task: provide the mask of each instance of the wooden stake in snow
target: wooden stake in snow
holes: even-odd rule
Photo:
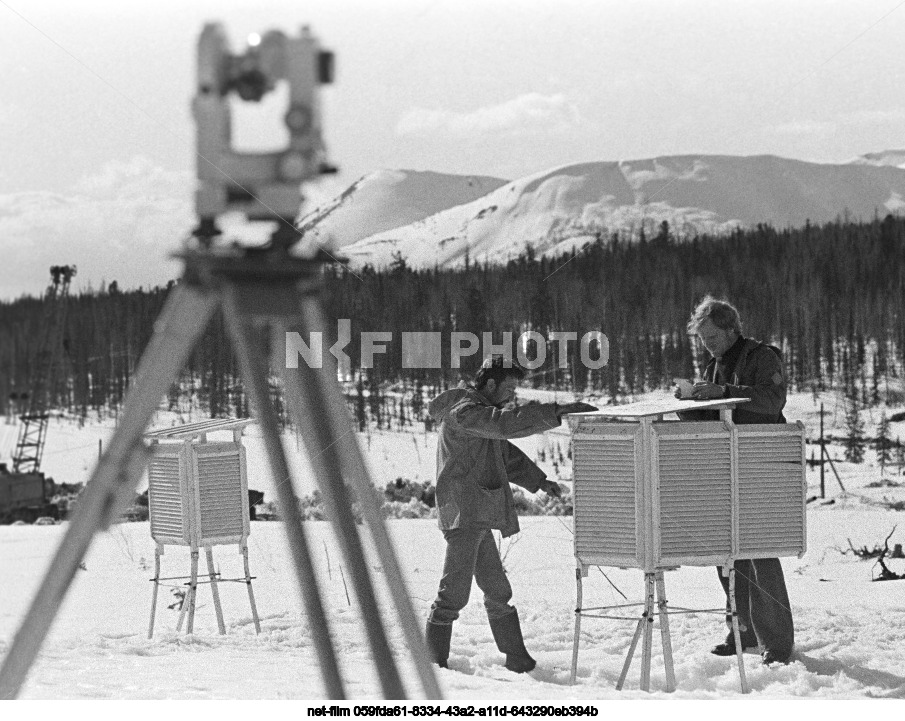
[[[345,579],[342,565],[340,563],[339,568],[344,589],[347,602],[348,606],[352,607],[351,606],[350,596],[349,595],[347,585]]]

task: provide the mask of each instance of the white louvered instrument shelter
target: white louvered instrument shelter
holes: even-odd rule
[[[149,433],[145,436],[152,441],[152,454],[148,474],[149,517],[153,539],[160,544],[172,544],[199,547],[243,542],[249,534],[249,511],[245,448],[241,441],[241,430],[252,420],[246,419],[207,421]],[[207,435],[219,431],[232,431],[232,441],[207,442]]]
[[[241,438],[244,429],[253,419],[226,419],[205,421],[146,433],[144,437],[151,441],[151,456],[148,473],[148,499],[151,534],[156,543],[152,601],[148,637],[153,638],[158,593],[161,582],[188,579],[186,594],[181,605],[177,632],[187,616],[187,633],[193,634],[200,549],[204,549],[208,570],[206,583],[210,585],[219,632],[226,633],[218,586],[220,581],[241,581],[246,585],[256,632],[261,633],[249,566],[247,540],[250,530],[246,454]],[[223,579],[215,568],[212,546],[237,543],[243,560],[244,577]],[[161,579],[161,560],[165,544],[189,546],[191,558],[189,575]],[[208,442],[208,433],[230,431],[233,440]]]
[[[723,565],[735,559],[802,556],[806,549],[806,497],[804,431],[803,424],[736,425],[731,422],[731,408],[743,399],[725,399],[703,402],[670,399],[616,407],[569,417],[573,442],[574,541],[576,558],[583,572],[589,565],[631,567],[649,570],[687,565]],[[663,421],[665,413],[706,408],[720,409],[722,420],[701,422]]]

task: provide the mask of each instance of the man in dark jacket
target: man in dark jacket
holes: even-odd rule
[[[748,402],[733,410],[733,421],[737,424],[768,423],[786,423],[782,411],[787,397],[782,364],[778,350],[770,346],[742,336],[742,326],[738,312],[730,303],[707,296],[696,308],[688,324],[689,333],[698,337],[712,357],[705,368],[702,381],[695,384],[693,398],[700,400],[727,398],[748,398]],[[735,563],[736,577],[736,600],[743,648],[763,647],[762,658],[766,664],[789,662],[794,643],[794,631],[789,599],[780,562],[777,558],[740,560]],[[731,618],[726,616],[730,631],[725,641],[712,649],[712,653],[722,657],[736,654],[735,638],[731,630]],[[701,420],[718,419],[718,412],[702,410],[680,413],[682,420]],[[729,588],[728,579],[720,573],[720,579],[727,596],[727,615]]]
[[[559,486],[507,439],[524,437],[557,427],[565,413],[597,410],[586,404],[531,404],[512,409],[502,408],[514,395],[516,385],[525,372],[500,358],[488,359],[476,375],[474,388],[455,388],[442,393],[429,404],[429,414],[439,425],[436,503],[440,527],[448,544],[437,597],[432,605],[425,635],[435,663],[447,668],[453,622],[468,602],[473,577],[484,594],[484,603],[493,636],[500,651],[506,655],[505,668],[520,673],[530,671],[537,665],[525,648],[516,609],[509,604],[512,594],[491,530],[496,528],[504,538],[520,531],[509,483],[514,483],[533,493],[539,490],[559,497]]]

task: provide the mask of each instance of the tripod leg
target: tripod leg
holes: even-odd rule
[[[374,488],[353,428],[351,419],[343,397],[337,385],[334,371],[326,364],[320,369],[305,368],[300,370],[305,376],[318,381],[323,404],[332,427],[333,443],[326,451],[338,458],[344,476],[353,483],[379,559],[387,580],[387,585],[394,603],[401,628],[411,653],[426,697],[430,699],[442,698],[432,662],[424,640],[422,622],[414,613],[393,545],[382,518],[379,505],[374,496]],[[327,328],[322,314],[319,302],[312,295],[302,298],[302,308],[305,327],[300,330]],[[283,355],[281,359],[288,390],[295,388],[298,400],[304,399],[305,388],[300,373],[288,372]],[[274,345],[276,350],[284,348],[286,334],[282,331],[280,341]]]
[[[247,588],[253,620],[256,632],[256,634],[260,634],[261,628],[255,600],[254,592],[252,586],[252,581],[249,568],[248,551],[247,545],[243,542],[241,546],[241,553],[243,557],[243,562],[245,574],[245,580]]]
[[[191,555],[191,563],[189,591],[187,598],[188,604],[188,609],[186,633],[192,636],[193,632],[197,593],[197,583],[199,554],[197,549],[193,549]]]
[[[581,618],[583,582],[582,581],[582,566],[576,567],[576,583],[577,587],[576,594],[575,623],[573,645],[572,664],[570,678],[570,685],[574,685],[576,681],[578,658]]]
[[[667,601],[665,589],[665,583],[663,571],[657,571],[655,576],[657,589],[659,618],[660,622],[666,677],[666,691],[671,692],[675,691],[675,679],[669,622],[668,618]]]
[[[283,518],[296,575],[320,664],[326,695],[333,699],[345,699],[345,693],[326,617],[321,600],[297,498],[291,483],[291,476],[281,442],[278,424],[266,381],[267,367],[258,350],[259,346],[244,323],[236,304],[227,297],[224,307],[224,317],[231,337],[247,392],[256,417],[261,427],[281,514]],[[249,580],[249,598],[254,603]]]
[[[397,667],[389,646],[354,517],[351,510],[352,500],[345,485],[339,453],[339,442],[344,434],[335,430],[333,405],[336,401],[327,392],[327,385],[318,369],[311,369],[304,363],[299,364],[298,370],[285,368],[285,354],[275,360],[280,364],[288,405],[293,419],[305,440],[307,455],[326,501],[330,518],[349,568],[354,590],[359,603],[373,657],[385,698],[404,699],[405,695]],[[372,498],[373,486],[363,491],[359,486],[357,497],[363,509]],[[343,431],[347,436],[352,433],[350,426]],[[282,348],[282,344],[276,343],[276,349]],[[349,445],[343,448],[349,454]]]
[[[216,307],[216,299],[191,286],[180,284],[173,291],[156,326],[155,334],[142,358],[127,396],[121,422],[80,497],[79,507],[64,536],[0,669],[0,699],[16,697],[57,614],[74,576],[97,531],[106,527],[127,508],[146,465],[148,455],[141,438],[159,403],[185,363]]]
[[[160,545],[155,547],[155,569],[153,582],[152,601],[148,634],[148,639],[152,639],[154,628],[159,586],[160,570]]]
[[[217,621],[219,633],[224,636],[226,633],[216,574],[214,567],[212,548],[208,545],[205,549],[206,561]]]
[[[642,663],[640,689],[644,691],[650,691],[651,655],[652,657],[652,639],[654,604],[654,578],[652,573],[645,573],[645,609],[644,613],[645,619],[642,648]]]

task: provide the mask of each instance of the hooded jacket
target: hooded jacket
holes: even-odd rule
[[[513,409],[499,409],[475,390],[468,387],[446,390],[430,402],[428,410],[432,418],[439,423],[436,494],[439,525],[443,531],[464,527],[480,527],[501,530],[503,537],[519,532],[519,524],[509,483],[515,483],[533,494],[547,475],[519,449],[506,439],[525,437],[557,427],[560,423],[555,404],[532,404]]]

